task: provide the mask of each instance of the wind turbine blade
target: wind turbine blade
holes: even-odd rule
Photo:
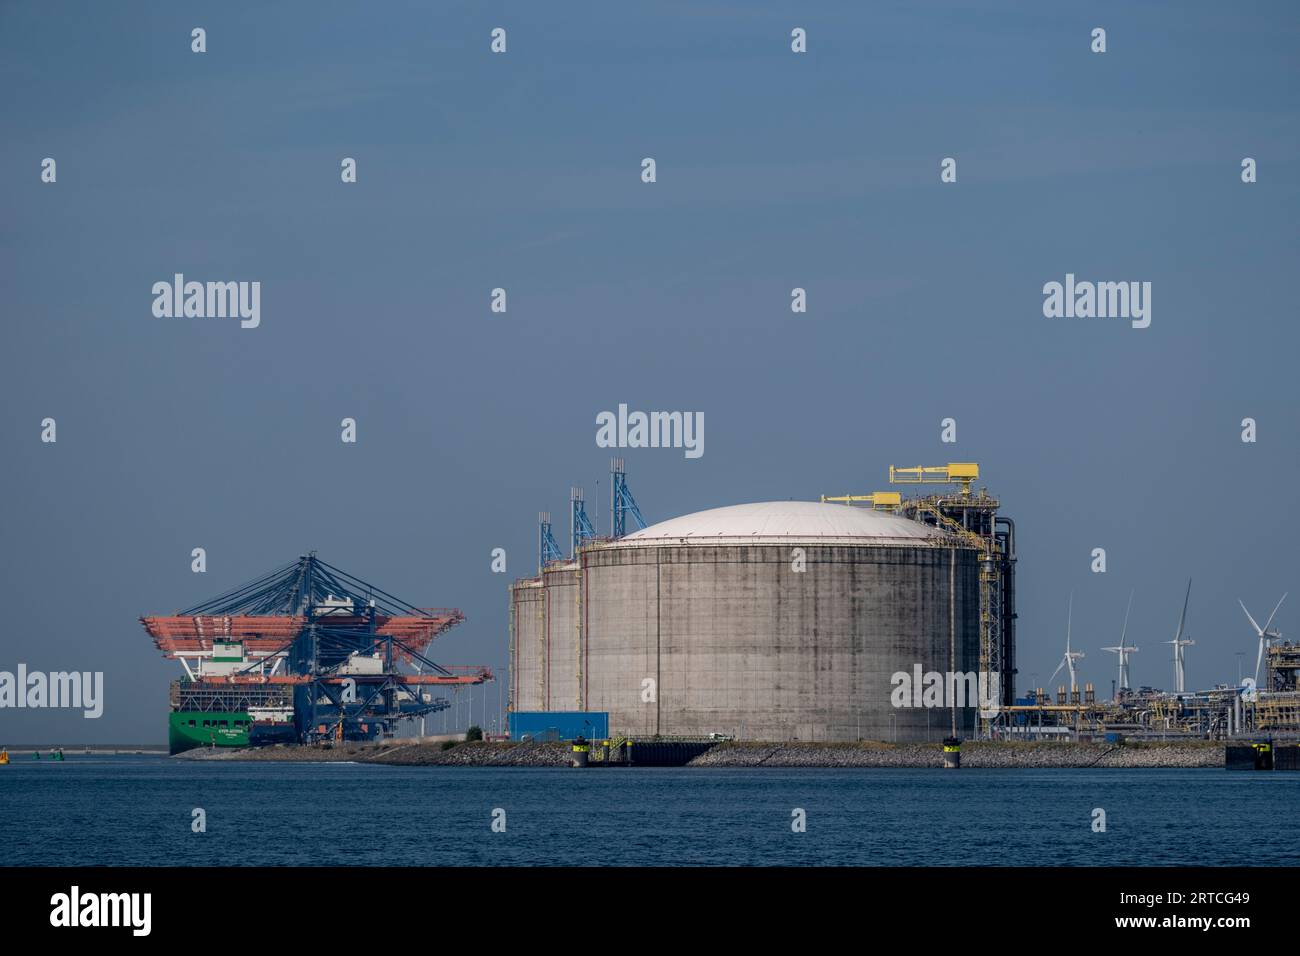
[[[1184,605],[1180,617],[1176,639],[1181,639],[1184,627],[1186,612],[1190,595],[1191,578],[1189,579]]]
[[[1281,605],[1285,600],[1289,592],[1283,594],[1283,596],[1273,610],[1263,628],[1263,632],[1267,633],[1273,619]]]
[[[1121,646],[1124,646],[1129,616],[1133,598],[1135,591],[1131,590],[1130,596],[1126,610],[1121,638]]]
[[[1257,657],[1257,662],[1255,674],[1255,678],[1256,686],[1258,687],[1260,669],[1264,652],[1266,639],[1261,632]]]
[[[1260,636],[1264,633],[1257,623],[1246,608],[1243,602],[1239,598],[1239,604],[1242,608],[1250,622]]]
[[[1066,664],[1068,658],[1063,658],[1061,662],[1048,680],[1049,689],[1052,681],[1054,680],[1061,670]]]

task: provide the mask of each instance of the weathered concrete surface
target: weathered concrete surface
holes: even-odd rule
[[[580,573],[576,564],[549,567],[544,574],[544,608],[543,627],[545,672],[542,710],[573,711],[581,709],[579,684],[581,665],[579,654]]]
[[[544,589],[538,580],[524,580],[511,585],[510,700],[514,710],[531,711],[544,709],[545,689],[545,647],[543,639],[544,617]]]
[[[738,738],[827,742],[873,739],[938,742],[950,733],[953,716],[949,708],[893,707],[890,700],[895,672],[978,671],[978,575],[975,551],[934,546],[824,545],[793,540],[789,544],[598,548],[582,553],[587,586],[583,669],[586,709],[609,712],[611,734],[686,736],[719,733]],[[975,710],[962,707],[956,713],[958,735],[972,734]],[[651,678],[658,693],[652,703],[643,698],[643,681]],[[807,569],[795,571],[792,556],[797,546]]]

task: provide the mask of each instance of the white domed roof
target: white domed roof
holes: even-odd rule
[[[615,542],[613,546],[682,543],[787,543],[794,540],[816,543],[881,544],[900,543],[913,545],[927,541],[947,543],[951,537],[948,533],[895,514],[842,504],[801,501],[784,501],[743,504],[707,510],[667,520],[627,535]]]

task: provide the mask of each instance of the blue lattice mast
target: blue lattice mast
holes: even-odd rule
[[[584,490],[579,487],[571,487],[571,558],[576,558],[579,550],[584,543],[596,537],[596,532],[592,522],[588,517],[585,511],[584,500]]]
[[[625,461],[621,458],[611,458],[611,491],[612,535],[615,539],[623,537],[626,533],[626,519],[630,515],[640,530],[648,526],[636,502],[627,486]]]
[[[552,531],[551,517],[549,512],[539,512],[538,518],[539,526],[539,573],[549,562],[563,560],[564,555],[554,537]]]

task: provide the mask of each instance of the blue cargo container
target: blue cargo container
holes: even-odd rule
[[[588,739],[608,738],[608,712],[541,712],[513,712],[508,715],[508,727],[511,739],[519,740],[528,735],[534,740],[569,740],[581,736]]]

